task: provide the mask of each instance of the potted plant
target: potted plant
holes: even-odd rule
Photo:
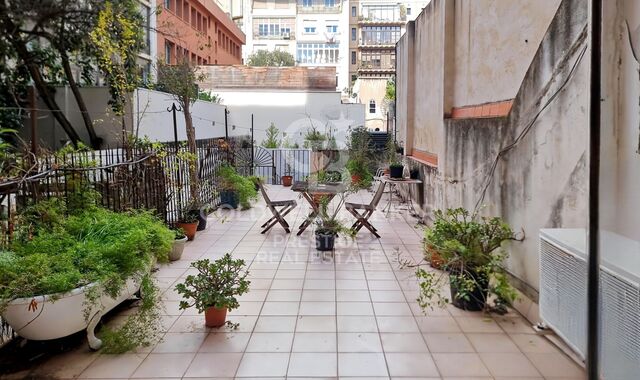
[[[172,248],[171,252],[169,254],[169,261],[175,261],[180,260],[184,250],[185,244],[187,241],[187,236],[185,235],[183,230],[179,228],[173,229],[175,237]]]
[[[316,242],[316,249],[321,252],[328,251],[333,251],[335,244],[335,240],[339,233],[343,233],[349,236],[353,236],[353,231],[343,225],[341,220],[338,218],[338,214],[345,202],[345,192],[337,194],[338,200],[333,210],[329,210],[330,197],[324,196],[319,200],[319,211],[316,220],[315,238]]]
[[[217,170],[218,182],[218,187],[220,192],[221,204],[224,206],[235,209],[240,205],[243,209],[247,209],[251,207],[251,200],[257,200],[257,192],[255,183],[248,178],[238,174],[235,168],[230,165],[223,165]]]
[[[389,137],[385,148],[385,152],[386,158],[389,164],[389,177],[393,179],[402,179],[403,175],[404,167],[401,161],[400,155],[397,152],[397,146],[395,142]]]
[[[327,136],[319,131],[318,131],[316,127],[312,125],[307,131],[304,138],[305,142],[304,143],[304,147],[309,148],[313,150],[320,150],[324,147],[324,143],[327,139]]]
[[[281,176],[281,181],[283,186],[285,187],[289,187],[292,185],[293,179],[290,161],[294,158],[291,157],[291,152],[288,152],[286,157],[285,160],[285,172],[283,176]]]
[[[61,338],[86,329],[89,346],[93,349],[101,348],[103,342],[95,336],[94,330],[104,315],[137,292],[145,284],[150,285],[150,270],[155,262],[166,262],[174,236],[171,231],[150,213],[137,211],[115,213],[97,206],[71,211],[60,198],[52,198],[29,207],[18,219],[15,239],[11,245],[11,252],[1,252],[0,269],[0,314],[3,322],[11,326],[17,334],[29,340],[47,340]],[[141,294],[143,302],[152,301],[153,291],[145,291]],[[148,319],[136,327],[143,332],[152,320]],[[149,342],[144,339],[134,344]]]
[[[370,188],[374,176],[371,174],[370,167],[372,160],[370,156],[372,147],[371,140],[369,133],[365,127],[356,127],[350,134],[347,144],[349,155],[349,159],[347,162],[346,167],[351,176],[352,185],[357,188]]]
[[[197,270],[197,274],[187,276],[184,282],[176,285],[175,290],[184,297],[179,306],[183,310],[195,306],[199,313],[205,313],[205,322],[207,327],[219,327],[225,324],[227,312],[240,306],[236,297],[248,292],[250,283],[246,278],[249,273],[245,268],[245,261],[240,259],[234,260],[228,252],[221,258],[213,262],[207,259],[200,260],[193,262],[191,266]]]
[[[447,272],[452,304],[462,310],[478,311],[488,308],[487,301],[491,295],[494,300],[494,307],[498,310],[502,310],[515,299],[516,293],[509,283],[503,265],[507,255],[501,248],[504,242],[510,240],[523,240],[516,236],[510,227],[499,217],[482,217],[463,208],[436,210],[434,225],[426,231],[425,242],[432,256],[434,252],[439,255],[442,267],[446,272],[429,272],[419,267],[416,274],[421,284],[421,292],[418,300],[422,307],[430,306],[433,301],[441,305],[450,302],[442,294],[439,289],[443,284]]]
[[[188,241],[194,240],[199,222],[198,214],[193,212],[192,210],[187,210],[182,212],[180,218],[176,224],[177,227],[183,230],[184,233],[187,237]]]

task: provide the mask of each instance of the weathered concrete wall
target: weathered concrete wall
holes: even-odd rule
[[[633,0],[618,0],[605,3],[603,31],[603,103],[602,144],[601,213],[603,217],[603,228],[620,234],[635,240],[640,240],[640,234],[638,210],[640,209],[640,2]]]
[[[524,77],[526,71],[558,7],[560,0],[455,0],[455,50],[453,106],[457,107],[480,104],[514,98]]]
[[[108,104],[110,97],[107,87],[82,87],[80,91],[87,107],[88,112],[91,117],[97,136],[103,139],[103,146],[119,146],[122,140],[122,118],[115,115]],[[58,149],[68,141],[67,135],[57,122],[50,112],[46,111],[47,107],[38,97],[36,102],[38,110],[37,117],[36,140],[43,145],[52,149]],[[82,140],[88,145],[89,137],[84,124],[81,113],[71,90],[67,87],[56,87],[55,92],[55,100]],[[26,141],[31,141],[30,119],[25,119],[24,127],[21,131],[22,138]],[[132,132],[132,123],[131,106],[129,103],[126,108],[125,123],[128,132]]]
[[[408,63],[413,61],[415,29],[415,23],[413,21],[406,23],[406,32],[396,45],[396,89],[403,89],[400,92],[396,91],[396,120],[397,140],[403,143],[405,147],[409,147],[413,146],[413,136],[414,126],[413,122],[414,108],[414,102],[413,102],[416,80],[415,81],[414,65]]]
[[[433,209],[462,206],[471,209],[481,204],[483,213],[502,216],[514,229],[523,229],[527,238],[523,242],[510,244],[509,270],[520,282],[520,288],[536,301],[539,279],[538,232],[540,228],[569,227],[584,227],[586,223],[586,156],[588,117],[588,59],[580,59],[585,51],[587,32],[587,0],[563,0],[531,60],[518,70],[526,73],[518,89],[511,112],[508,117],[479,119],[444,119],[440,115],[441,145],[435,149],[441,152],[437,168],[423,166],[425,215],[428,219]],[[435,133],[422,130],[438,128],[438,124],[415,123],[415,133],[424,136]],[[421,90],[424,97],[447,97],[438,86]],[[433,54],[424,42],[416,40],[415,49],[425,55]],[[416,66],[415,73],[424,71]],[[398,94],[406,90],[398,87]],[[485,92],[492,92],[490,85]]]

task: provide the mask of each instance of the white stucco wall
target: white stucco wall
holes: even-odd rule
[[[148,136],[152,141],[169,142],[174,141],[174,134],[172,114],[166,110],[174,104],[178,105],[172,95],[167,93],[143,89],[138,89],[134,95],[134,126],[133,133],[140,137]],[[204,139],[224,136],[224,106],[210,102],[196,101],[192,107],[192,118],[196,133],[196,139]],[[179,141],[187,140],[183,112],[176,112],[176,122]]]
[[[249,134],[252,113],[254,117],[254,137],[257,143],[261,143],[266,136],[265,131],[272,122],[283,132],[286,133],[292,143],[296,142],[302,147],[306,130],[312,125],[322,132],[327,131],[331,128],[339,144],[343,144],[348,128],[364,125],[364,105],[358,104],[341,104],[339,92],[260,91],[254,90],[228,90],[214,89],[213,92],[220,95],[229,110],[230,135]]]

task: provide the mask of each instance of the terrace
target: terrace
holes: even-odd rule
[[[453,307],[424,311],[417,305],[418,285],[412,268],[402,269],[398,263],[398,254],[421,262],[423,255],[423,226],[395,203],[388,217],[377,210],[371,219],[382,237],[378,239],[364,229],[354,240],[343,237],[338,239],[334,253],[316,253],[312,228],[299,235],[287,234],[277,225],[266,234],[260,234],[260,225],[271,215],[262,200],[247,211],[221,211],[209,217],[208,228],[187,244],[181,260],[159,266],[154,276],[162,292],[162,341],[152,346],[116,356],[90,351],[83,340],[64,353],[44,353],[45,359],[5,378],[108,379],[268,378],[348,378],[375,379],[404,378],[441,379],[585,379],[584,371],[546,338],[535,334],[529,323],[515,311],[500,315],[463,311]],[[194,270],[189,268],[192,261],[204,258],[217,259],[227,252],[246,261],[250,272],[250,292],[240,297],[240,307],[227,317],[237,328],[205,328],[203,316],[194,309],[180,310],[174,286]],[[136,302],[124,304],[104,319],[107,325],[117,325],[136,308]],[[299,199],[298,207],[286,217],[293,228],[301,224],[309,212],[309,207]],[[289,188],[274,185],[267,187],[271,200],[298,198]],[[350,198],[367,204],[373,193],[361,190]],[[382,210],[387,200],[386,195],[377,209]],[[353,221],[343,210],[341,217]]]

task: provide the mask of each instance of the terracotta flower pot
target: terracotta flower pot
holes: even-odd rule
[[[198,226],[198,221],[191,223],[183,223],[177,222],[177,226],[183,230],[185,235],[186,235],[188,240],[190,241],[194,240],[196,234],[196,230]]]
[[[226,321],[227,308],[219,309],[214,307],[210,307],[205,310],[205,325],[208,327],[220,327],[224,325]]]
[[[353,184],[359,184],[362,179],[363,178],[359,175],[356,174],[352,175],[351,176],[351,180]]]
[[[293,176],[287,175],[283,175],[285,176],[281,176],[282,185],[286,187],[292,186]]]
[[[429,247],[426,248],[427,252],[427,257],[430,263],[430,266],[435,269],[442,269],[443,263],[444,265],[444,260],[437,250],[432,247],[427,246]]]

